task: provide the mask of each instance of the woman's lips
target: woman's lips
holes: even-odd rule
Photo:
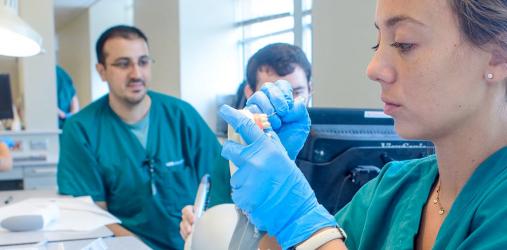
[[[402,106],[397,104],[386,102],[384,105],[384,113],[391,116]]]
[[[382,100],[384,103],[384,113],[391,116],[398,110],[400,109],[401,105],[390,100],[386,98],[382,98]]]

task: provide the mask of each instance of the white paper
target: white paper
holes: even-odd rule
[[[121,223],[118,219],[106,211],[97,206],[89,196],[84,197],[72,198],[71,197],[59,198],[32,198],[28,199],[2,207],[0,207],[0,221],[10,216],[31,214],[39,208],[51,205],[56,205],[59,209],[60,214],[59,218],[54,221],[43,228],[43,231],[89,231],[94,230],[102,226],[115,223]],[[0,233],[8,231],[1,227],[0,227]]]

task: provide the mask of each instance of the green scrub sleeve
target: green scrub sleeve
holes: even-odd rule
[[[216,205],[228,203],[233,203],[231,196],[230,179],[229,163],[224,157],[218,156],[213,166],[211,174],[211,178],[210,199],[208,207],[212,207]]]
[[[98,164],[90,149],[89,143],[85,140],[84,133],[80,130],[79,125],[75,122],[70,122],[65,127],[61,138],[60,153],[60,157],[57,170],[57,176],[58,190],[60,194],[77,196],[90,195],[94,201],[105,201],[104,184],[98,169]]]

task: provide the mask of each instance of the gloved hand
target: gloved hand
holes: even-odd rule
[[[319,229],[326,227],[336,226],[336,222],[323,206],[318,203],[312,189],[301,172],[289,157],[276,134],[272,131],[265,132],[258,128],[256,124],[240,112],[224,104],[220,110],[221,117],[233,127],[242,137],[247,145],[243,145],[232,141],[224,142],[222,156],[232,161],[239,168],[231,177],[232,198],[235,204],[249,217],[251,221],[259,230],[266,231],[277,239],[284,250],[308,238]]]
[[[15,143],[13,139],[5,137],[1,137],[3,138],[0,138],[0,142],[2,142],[6,144],[8,148],[12,149],[15,145]]]
[[[291,85],[286,80],[279,80],[274,83],[268,83],[264,84],[260,91],[257,92],[249,98],[246,104],[248,109],[256,113],[263,113],[267,114],[272,127],[279,137],[281,142],[287,151],[290,159],[294,160],[303,146],[310,130],[310,120],[304,100],[296,101],[293,98]]]

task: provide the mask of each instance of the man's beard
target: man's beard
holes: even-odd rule
[[[141,103],[144,99],[146,95],[146,91],[144,91],[144,92],[139,98],[138,96],[130,97],[128,96],[123,98],[126,103],[131,106],[135,106]]]
[[[132,97],[130,96],[126,96],[123,98],[122,98],[127,105],[131,106],[135,106],[142,102],[143,101],[145,97],[147,92],[146,88],[146,84],[144,80],[140,79],[131,79],[128,83],[128,85],[132,83],[136,83],[140,82],[142,83],[144,88],[142,91],[143,92],[141,96],[136,95]]]

